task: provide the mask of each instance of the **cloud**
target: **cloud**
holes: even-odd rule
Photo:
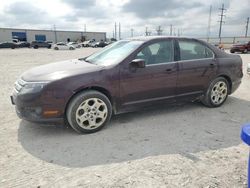
[[[95,6],[96,3],[95,0],[62,0],[62,2],[67,4],[73,8],[76,9],[82,9],[86,11],[88,7],[89,8]]]
[[[223,25],[223,36],[243,34],[246,20],[249,15],[250,0],[241,0],[240,4],[238,0],[211,0],[207,1],[193,0],[186,1],[176,0],[117,0],[113,1],[107,0],[45,0],[40,1],[24,0],[5,0],[1,2],[0,11],[0,20],[2,27],[28,28],[41,29],[51,29],[52,24],[56,24],[58,29],[71,30],[83,30],[85,23],[88,31],[106,31],[110,37],[114,29],[114,23],[120,22],[122,26],[122,37],[129,37],[132,27],[135,35],[143,35],[146,27],[155,34],[157,26],[161,25],[165,35],[169,33],[171,23],[176,30],[181,29],[184,35],[201,36],[205,36],[207,32],[209,9],[211,4],[213,7],[211,26],[211,31],[212,35],[217,36],[219,26],[218,21],[219,8],[223,1],[227,9],[225,21],[227,22]]]
[[[166,16],[172,16],[178,14],[184,10],[186,10],[196,8],[201,6],[202,4],[198,2],[195,2],[189,3],[186,1],[166,0],[130,0],[129,2],[124,5],[122,9],[124,12],[128,12],[133,13],[140,18],[152,18]]]
[[[42,10],[30,3],[28,3],[24,1],[20,1],[11,4],[5,8],[3,16],[4,15],[8,18],[10,23],[13,24],[21,23],[26,24],[39,24],[44,23],[48,21],[48,17],[46,12]]]
[[[73,10],[72,13],[68,14],[63,17],[66,21],[77,21],[83,17],[90,19],[90,18],[95,20],[96,19],[103,19],[107,17],[106,10],[101,6],[96,4],[95,0],[62,0],[62,2],[68,4],[72,9]]]

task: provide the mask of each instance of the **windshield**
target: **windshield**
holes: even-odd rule
[[[119,63],[119,62],[125,58],[132,52],[140,46],[143,42],[144,41],[135,41],[123,40],[113,43],[112,45],[108,46],[102,50],[89,56],[89,57],[84,60],[86,61],[95,64],[102,65],[106,66]]]

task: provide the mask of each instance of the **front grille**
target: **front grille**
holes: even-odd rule
[[[21,91],[20,90],[24,87],[24,85],[27,83],[21,79],[20,79],[16,81],[14,85],[14,88],[17,93]]]

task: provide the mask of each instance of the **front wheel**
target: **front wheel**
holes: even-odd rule
[[[110,102],[108,98],[103,94],[97,91],[93,90],[88,90],[90,91],[85,91],[78,94],[71,100],[68,106],[66,111],[66,115],[68,122],[74,130],[75,130],[80,133],[91,133],[96,132],[103,128],[109,121],[111,117],[112,111],[112,107]]]
[[[223,77],[219,77],[214,80],[213,80],[208,88],[206,93],[205,94],[204,98],[202,99],[202,103],[207,106],[210,107],[218,107],[222,105],[226,100],[228,96],[229,90],[229,85],[228,81],[224,78]]]

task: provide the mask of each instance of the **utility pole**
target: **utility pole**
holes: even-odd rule
[[[173,29],[173,25],[171,23],[170,28],[170,36],[172,36]]]
[[[158,29],[155,31],[157,31],[157,35],[162,35],[163,29],[162,31],[161,26],[158,26]]]
[[[135,36],[134,35],[134,30],[135,29],[131,28],[131,37]]]
[[[57,43],[57,38],[56,25],[54,23],[54,31],[55,39],[55,43]]]
[[[119,21],[119,40],[121,40],[121,25]]]
[[[212,6],[213,5],[210,5],[209,16],[208,22],[207,35],[207,42],[209,42],[210,36],[211,20]]]
[[[115,29],[114,27],[115,33],[115,37],[113,38],[117,39],[117,26],[115,21]]]
[[[86,32],[86,24],[84,24],[84,32]]]
[[[145,35],[148,36],[148,27],[146,27],[145,30]]]
[[[226,11],[225,7],[224,9],[224,5],[223,3],[221,8],[218,9],[221,10],[221,14],[219,15],[220,19],[220,21],[217,21],[220,23],[219,34],[219,38],[221,44],[221,38],[222,24],[226,22],[224,21],[223,20],[224,16],[225,17],[224,11]]]
[[[249,18],[248,16],[246,24],[246,28],[245,37],[249,36],[248,35],[248,28],[249,22]]]

